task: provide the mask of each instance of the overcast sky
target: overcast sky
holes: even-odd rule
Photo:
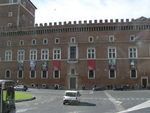
[[[150,0],[31,0],[36,7],[37,7],[36,14],[35,23],[45,23],[54,22],[75,21],[91,20],[110,19],[124,19],[128,18],[129,19],[134,18],[138,18],[142,16],[144,16],[148,18],[150,18]]]

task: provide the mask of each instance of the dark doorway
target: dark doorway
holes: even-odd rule
[[[147,88],[148,82],[148,78],[142,78],[142,88]]]
[[[76,78],[72,78],[74,77],[70,78],[70,89],[76,89]]]

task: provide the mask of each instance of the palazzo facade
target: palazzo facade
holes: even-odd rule
[[[36,86],[52,88],[56,86],[60,86],[68,89],[72,89],[91,88],[95,86],[102,86],[113,87],[121,85],[127,85],[131,87],[141,87],[145,88],[149,86],[150,82],[150,67],[149,69],[150,61],[150,19],[145,17],[141,17],[137,19],[115,20],[100,20],[80,21],[52,23],[39,24],[34,24],[35,15],[34,15],[36,7],[34,5],[30,0],[1,0],[4,2],[0,2],[0,21],[0,29],[0,79],[12,79],[19,83],[22,83],[34,87]],[[13,8],[16,10],[18,11],[14,11]]]

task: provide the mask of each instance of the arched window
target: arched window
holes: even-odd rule
[[[37,40],[33,39],[32,38],[31,45],[36,45],[36,41]]]
[[[6,70],[5,73],[5,78],[11,78],[11,71],[10,70]]]

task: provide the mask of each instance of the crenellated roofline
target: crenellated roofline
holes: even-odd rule
[[[117,19],[114,21],[111,19],[109,22],[106,18],[103,22],[103,20],[96,21],[98,20],[91,21],[93,20],[85,21],[84,20],[82,24],[82,21],[74,21],[72,24],[69,20],[69,22],[65,22],[63,23],[59,22],[58,25],[55,21],[52,25],[52,23],[47,24],[46,22],[44,25],[42,23],[38,25],[37,23],[35,26],[21,27],[14,27],[10,28],[2,27],[0,30],[0,37],[7,36],[17,36],[28,35],[41,34],[58,33],[75,32],[87,32],[110,31],[114,31],[131,30],[150,30],[150,20],[149,18],[141,17],[137,19],[130,19],[132,20],[127,19],[124,21],[123,19],[119,20]]]

